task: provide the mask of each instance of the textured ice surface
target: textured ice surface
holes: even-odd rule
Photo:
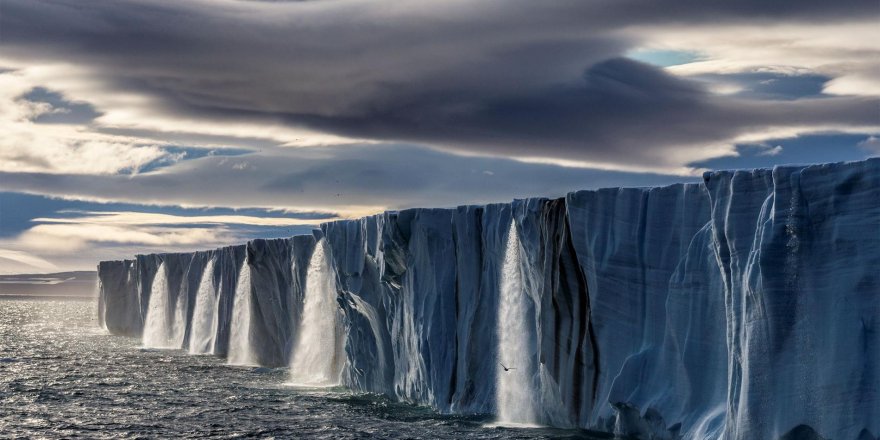
[[[247,349],[255,364],[270,366],[291,365],[299,334],[310,332],[300,326],[316,319],[302,316],[306,289],[334,289],[342,336],[340,347],[327,344],[341,359],[340,381],[352,389],[379,393],[449,412],[500,414],[503,422],[579,426],[647,438],[777,439],[811,435],[837,439],[871,439],[880,429],[880,159],[861,162],[765,170],[707,173],[702,184],[573,192],[563,199],[526,199],[509,203],[441,209],[412,209],[323,224],[313,235],[255,242],[206,252],[150,255],[99,264],[101,322],[114,334],[141,335],[158,267],[163,266],[169,304],[181,305],[183,311],[170,310],[168,326],[183,325],[182,347],[188,347],[195,331],[204,342],[205,320],[192,318],[208,281],[217,302],[211,352],[228,354],[236,287],[243,267],[247,264],[249,292]],[[321,239],[322,263],[320,283],[307,280],[316,239]],[[292,362],[303,370],[326,362]],[[294,377],[317,373],[292,371]],[[500,361],[514,370],[501,371]]]
[[[727,344],[730,350],[728,370],[730,374],[726,431],[731,438],[772,438],[799,424],[808,425],[825,438],[858,438],[862,429],[880,434],[880,159],[864,162],[711,174],[704,177],[712,205],[713,230],[727,307]]]

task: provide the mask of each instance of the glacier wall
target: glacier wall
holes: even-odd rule
[[[99,320],[111,333],[143,337],[152,297],[161,295],[167,325],[183,329],[177,344],[194,352],[229,356],[231,335],[237,335],[234,350],[247,350],[248,364],[327,369],[347,388],[430,406],[442,412],[497,414],[501,423],[530,423],[587,428],[644,438],[727,439],[826,438],[865,440],[880,432],[880,158],[860,162],[761,170],[706,173],[701,184],[572,192],[562,199],[534,199],[450,209],[411,209],[327,223],[311,235],[250,242],[244,245],[196,253],[141,255],[132,260],[99,263]],[[314,346],[303,348],[297,334],[315,334],[313,307],[303,319],[306,290],[325,289],[336,300],[339,335],[321,342],[334,355],[293,362],[297,355],[315,358]],[[248,319],[232,319],[238,300],[238,310]],[[294,378],[321,373],[295,371]]]

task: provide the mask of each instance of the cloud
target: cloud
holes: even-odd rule
[[[2,273],[20,273],[27,270],[50,271],[59,269],[56,265],[47,260],[25,252],[0,248],[0,261],[4,261]]]
[[[264,218],[244,216],[203,216],[191,217],[152,213],[128,212],[90,212],[71,217],[62,212],[62,217],[32,218],[32,225],[18,235],[0,239],[0,260],[11,260],[16,267],[4,267],[4,271],[18,272],[25,271],[53,271],[63,267],[80,269],[92,267],[100,259],[129,256],[135,253],[187,251],[198,249],[209,249],[238,243],[254,238],[255,234],[249,233],[248,226],[284,227],[281,236],[289,236],[298,233],[306,233],[316,221],[287,218]],[[266,230],[259,235],[266,236]]]
[[[40,217],[32,219],[33,222],[59,224],[82,224],[124,226],[139,225],[186,225],[190,224],[201,225],[243,225],[266,226],[317,225],[324,222],[332,220],[332,218],[260,217],[241,215],[177,215],[158,213],[132,212],[92,211],[90,212],[76,212],[77,217],[51,218]]]
[[[781,145],[777,145],[772,147],[768,147],[762,151],[758,153],[758,155],[763,156],[776,156],[782,153],[783,152],[783,148]]]
[[[45,272],[92,269],[99,260],[129,258],[133,255],[141,253],[188,251],[199,249],[208,249],[240,242],[244,239],[228,226],[194,227],[101,224],[84,222],[80,223],[60,223],[36,224],[18,235],[0,239],[0,261],[4,261],[1,273]]]
[[[72,223],[68,224],[43,224],[35,226],[27,231],[18,238],[19,243],[29,249],[48,251],[56,253],[78,251],[93,243],[107,243],[130,244],[162,247],[166,249],[170,247],[184,247],[189,248],[205,244],[230,242],[232,237],[225,236],[224,228],[194,228],[142,227],[134,229],[127,227],[87,223]]]
[[[89,123],[101,115],[89,103],[83,102],[72,102],[65,99],[63,95],[52,91],[42,87],[35,87],[18,99],[21,100],[50,107],[48,110],[32,118],[32,122],[41,123],[84,124]]]
[[[335,217],[327,213],[286,212],[249,209],[234,211],[227,209],[197,210],[165,207],[161,208],[140,207],[141,211],[114,211],[113,208],[138,208],[138,206],[114,204],[106,205],[64,201],[17,194],[0,193],[2,204],[15,203],[16,212],[0,209],[0,223],[4,228],[0,237],[0,259],[5,262],[0,272],[45,271],[92,268],[99,259],[130,257],[133,253],[186,251],[214,248],[243,242],[258,237],[284,237],[307,233],[322,221],[331,220]],[[79,210],[65,208],[72,206],[92,209]],[[28,212],[43,214],[27,216]]]
[[[63,108],[54,107],[51,103],[28,100],[24,97],[36,90],[24,71],[0,73],[0,130],[4,134],[0,139],[0,170],[10,172],[34,172],[96,174],[115,174],[123,171],[136,172],[145,164],[171,157],[158,146],[132,137],[105,135],[83,130],[79,127],[62,124],[37,125],[36,118],[63,113]]]
[[[806,79],[823,77],[822,92],[833,95],[880,96],[880,44],[880,31],[876,25],[878,9],[862,17],[854,16],[846,21],[824,20],[808,23],[797,22],[706,24],[684,27],[659,26],[643,30],[652,36],[644,48],[678,50],[699,48],[702,59],[673,66],[668,70],[679,75],[708,78],[711,82],[724,82],[724,75],[730,75],[734,80],[741,75],[772,75]]]
[[[132,176],[91,176],[38,173],[0,173],[0,190],[52,195],[75,199],[103,202],[115,201],[151,205],[179,205],[193,207],[218,207],[284,209],[302,212],[333,212],[342,217],[357,217],[391,209],[424,206],[455,206],[460,204],[508,201],[516,197],[537,196],[561,196],[572,190],[605,186],[666,184],[688,179],[679,176],[608,171],[481,157],[466,157],[413,146],[367,144],[367,145],[287,149],[247,155],[248,168],[234,169],[240,159],[210,156],[181,162],[154,172],[147,172]]]
[[[858,146],[874,154],[880,154],[880,139],[876,136],[869,136],[868,138],[858,143]]]
[[[644,1],[621,1],[598,6],[589,2],[532,3],[528,2],[401,2],[381,8],[361,0],[342,0],[330,2],[262,3],[223,1],[175,3],[139,1],[125,3],[10,1],[3,5],[4,55],[13,66],[54,64],[43,77],[72,98],[88,101],[102,113],[93,123],[105,129],[266,139],[279,145],[322,145],[371,141],[416,143],[465,154],[502,156],[617,169],[684,173],[686,162],[733,154],[735,142],[787,133],[794,135],[826,130],[876,129],[875,98],[854,96],[874,93],[865,84],[874,84],[876,4],[870,1],[777,3],[755,2],[678,2],[673,6]],[[719,95],[697,75],[752,72],[781,61],[823,80],[824,93],[841,95],[834,103],[786,102],[766,106],[751,99]],[[666,70],[621,58],[621,54],[653,47],[684,52],[700,50],[702,57]],[[821,109],[825,103],[841,113],[830,115]]]
[[[780,165],[808,164],[863,160],[870,155],[869,151],[858,144],[866,139],[863,134],[832,134],[828,134],[789,138],[772,139],[766,142],[756,143],[745,143],[737,145],[737,154],[733,156],[712,159],[708,161],[691,163],[692,166],[713,169],[742,169],[769,168]]]
[[[782,130],[795,135],[823,130],[876,129],[878,122],[874,114],[877,103],[871,98],[847,97],[790,101],[758,102],[731,98],[720,100],[713,97],[698,83],[675,77],[642,63],[620,58],[598,63],[586,71],[582,80],[514,96],[487,100],[478,104],[462,102],[454,106],[466,109],[448,114],[441,110],[450,104],[445,96],[436,102],[426,99],[394,106],[364,116],[347,118],[302,116],[313,127],[341,132],[347,135],[371,138],[400,138],[410,142],[433,144],[458,152],[504,155],[522,158],[549,158],[571,161],[586,166],[636,170],[652,169],[672,173],[687,173],[681,166],[689,160],[716,157],[732,153],[733,142]]]

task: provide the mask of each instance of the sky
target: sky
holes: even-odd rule
[[[253,239],[306,233],[325,221],[411,207],[447,207],[537,196],[557,197],[574,190],[618,186],[650,186],[695,181],[707,170],[860,160],[880,153],[880,5],[875,1],[740,1],[568,0],[396,1],[332,0],[290,1],[196,0],[188,1],[0,0],[0,274],[93,269],[98,261],[148,253],[207,249]]]

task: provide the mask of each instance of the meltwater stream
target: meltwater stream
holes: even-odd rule
[[[523,288],[520,264],[520,245],[515,224],[511,223],[508,233],[500,282],[499,312],[497,326],[498,356],[499,363],[496,367],[496,376],[498,416],[497,423],[505,425],[533,425],[538,423],[536,406],[533,400],[534,393],[531,386],[531,382],[534,375],[534,350],[529,342],[529,334],[528,297]]]
[[[252,309],[251,305],[252,289],[250,277],[250,265],[244,264],[240,271],[234,298],[232,316],[230,327],[230,333],[228,359],[228,363],[234,365],[256,365],[251,349],[251,317]]]
[[[78,438],[99,439],[122,438],[312,438],[343,439],[366,438],[494,438],[595,438],[582,431],[531,429],[483,428],[491,416],[443,416],[425,408],[393,402],[377,395],[353,394],[340,388],[312,390],[287,387],[288,369],[264,369],[224,365],[224,360],[213,356],[193,356],[182,350],[143,349],[139,338],[112,336],[98,326],[93,302],[0,300],[0,438]]]
[[[184,327],[185,319],[181,316],[186,309],[185,298],[181,295],[176,295],[173,299],[167,281],[167,268],[163,262],[159,267],[153,280],[150,298],[144,326],[143,343],[145,347],[156,348],[179,348],[182,343],[185,331]]]
[[[297,385],[324,386],[339,385],[339,380],[342,354],[340,350],[341,346],[339,325],[335,275],[329,263],[325,242],[321,240],[317,244],[311,257],[307,271],[306,285],[302,316],[299,327],[297,342],[294,348],[291,366],[291,383]]]
[[[218,298],[214,282],[214,270],[215,260],[211,259],[206,265],[198,289],[193,314],[191,332],[189,342],[189,351],[193,354],[214,354],[214,340],[217,333],[218,319]]]

